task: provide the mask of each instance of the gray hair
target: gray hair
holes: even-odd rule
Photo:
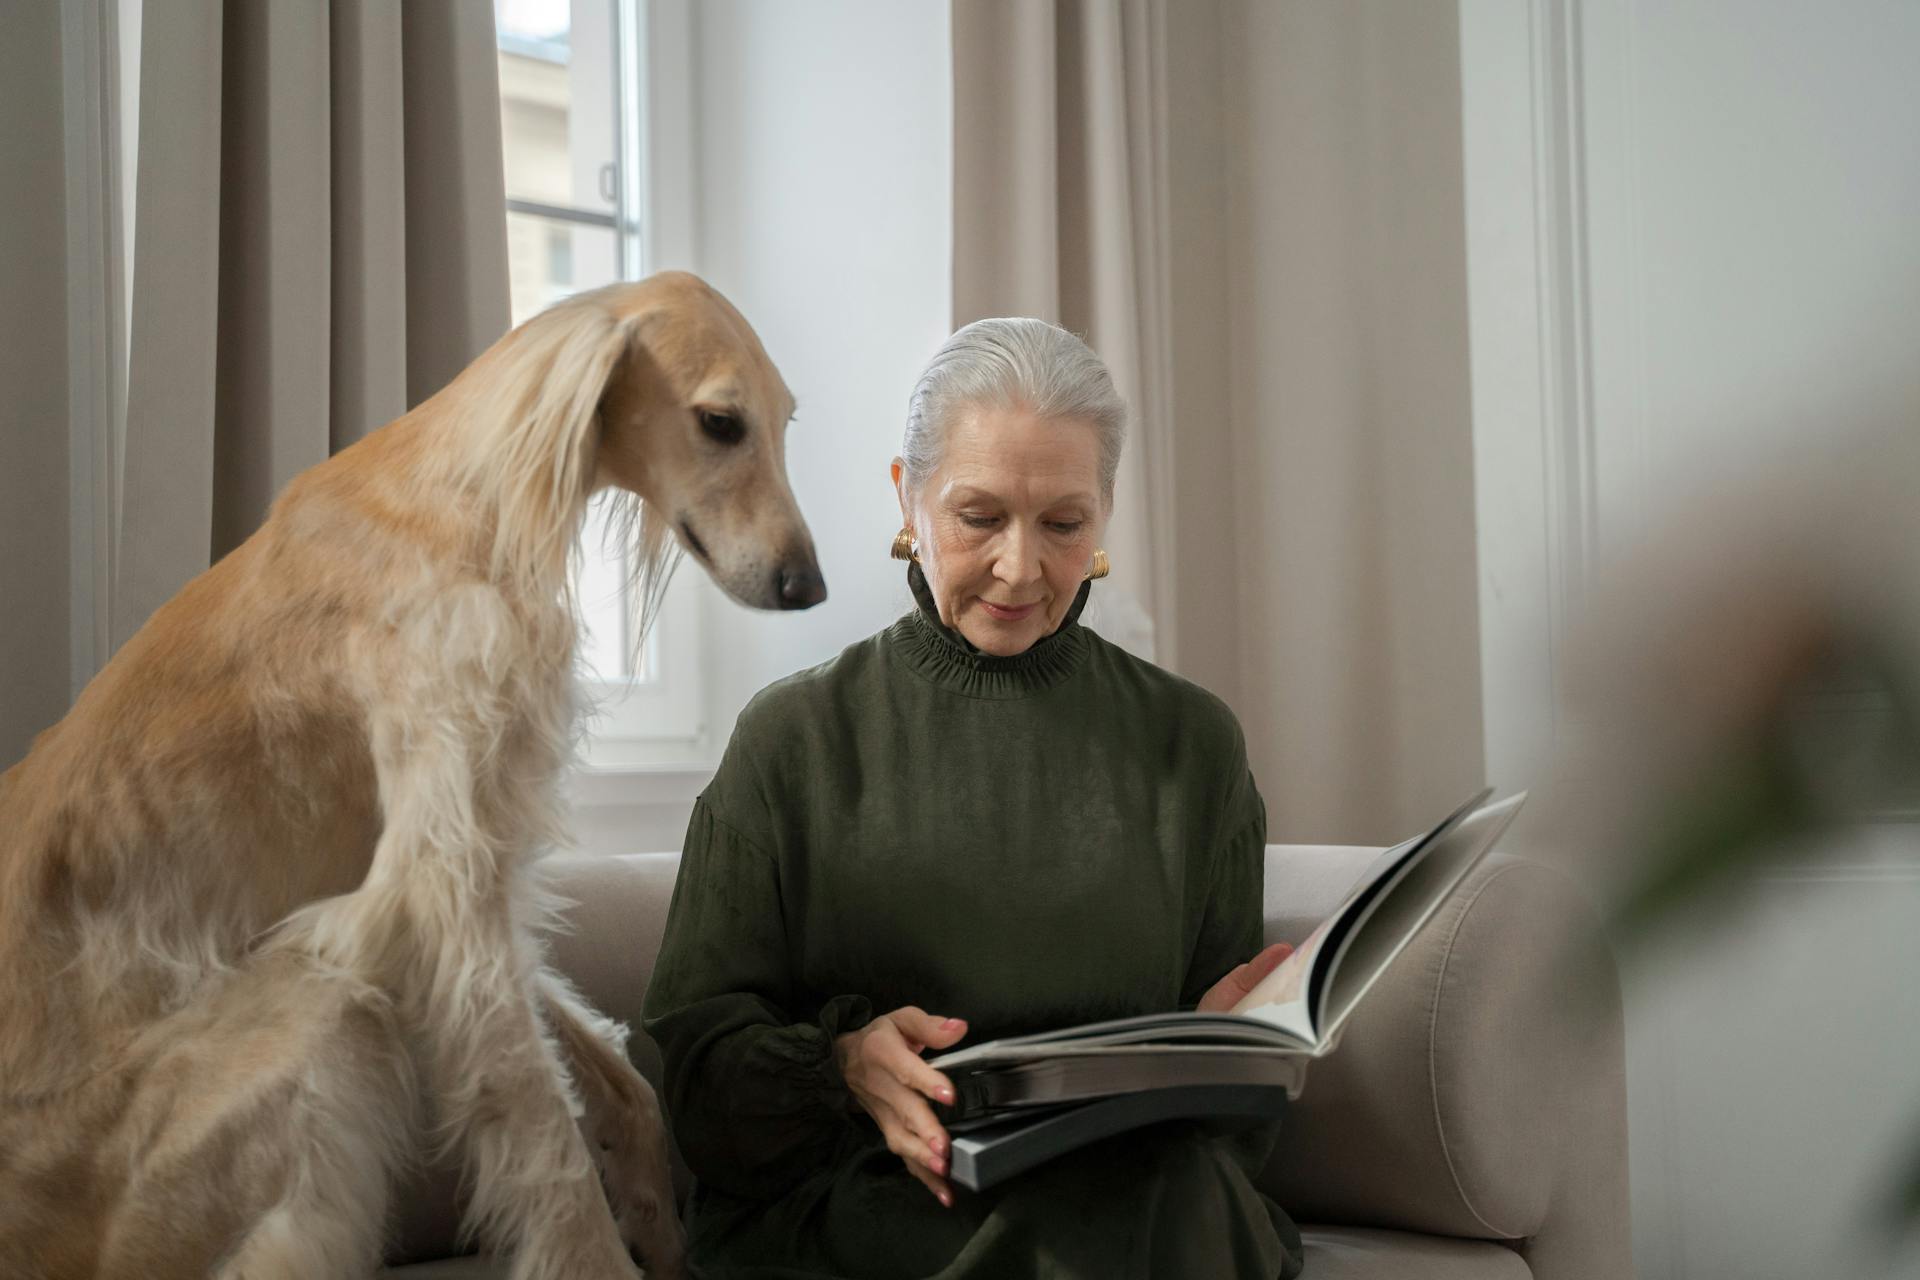
[[[1125,435],[1127,408],[1103,362],[1079,337],[1054,324],[1030,316],[980,319],[956,331],[930,360],[910,396],[902,455],[908,486],[916,490],[938,467],[944,450],[946,430],[958,412],[972,407],[1025,408],[1044,420],[1081,418],[1093,422],[1099,436],[1101,497],[1111,499]]]

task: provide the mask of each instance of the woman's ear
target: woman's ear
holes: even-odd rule
[[[891,463],[890,471],[902,518],[902,527],[908,527],[912,523],[905,485],[904,459],[896,456]]]

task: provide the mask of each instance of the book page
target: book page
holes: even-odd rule
[[[1475,812],[1444,834],[1383,893],[1369,919],[1347,936],[1328,964],[1326,990],[1316,1012],[1316,1028],[1323,1041],[1332,1037],[1370,987],[1508,827],[1527,795],[1523,793]]]
[[[1332,1027],[1458,879],[1447,879],[1431,902],[1432,880],[1413,873],[1426,864],[1431,848],[1466,820],[1501,811],[1509,818],[1519,799],[1474,814],[1473,809],[1489,794],[1485,790],[1430,831],[1383,852],[1361,874],[1340,905],[1294,952],[1227,1013],[1174,1012],[1136,1016],[1005,1038],[937,1055],[927,1061],[938,1070],[962,1070],[1153,1042],[1193,1046],[1211,1043],[1256,1046],[1283,1053],[1316,1052]],[[1505,828],[1505,820],[1478,826],[1476,857]],[[1325,1014],[1331,992],[1340,1008],[1330,1018]],[[1400,885],[1414,885],[1410,899],[1401,901]],[[1455,859],[1441,858],[1450,869]]]
[[[1315,1039],[1306,995],[1312,970],[1336,917],[1331,915],[1319,925],[1307,939],[1233,1008],[1235,1015],[1252,1017],[1286,1029],[1310,1045]]]
[[[1337,954],[1375,907],[1389,880],[1418,859],[1435,839],[1456,825],[1491,793],[1484,789],[1428,830],[1383,852],[1368,866],[1333,913],[1272,973],[1237,1003],[1231,1012],[1283,1026],[1307,1038],[1310,1043],[1319,1038],[1318,1007]]]
[[[1220,1014],[1176,1013],[1146,1015],[991,1041],[928,1058],[929,1065],[946,1072],[991,1063],[1031,1061],[1105,1047],[1158,1042],[1183,1045],[1242,1044],[1298,1052],[1311,1045],[1273,1022]]]
[[[1310,1036],[1312,1021],[1306,998],[1317,963],[1322,959],[1323,948],[1336,923],[1351,913],[1369,889],[1421,841],[1417,837],[1385,851],[1360,875],[1339,906],[1277,967],[1233,1007],[1232,1013],[1300,1028]],[[1285,1012],[1295,1005],[1298,1011]]]

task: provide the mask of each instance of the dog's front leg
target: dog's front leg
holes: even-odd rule
[[[535,947],[505,897],[475,898],[459,876],[431,867],[437,852],[411,858],[403,887],[390,884],[377,863],[361,893],[386,902],[388,954],[401,957],[396,985],[439,1142],[460,1157],[472,1189],[465,1220],[492,1252],[512,1255],[511,1280],[634,1280],[636,1272],[603,1194],[599,1177],[579,1127],[561,1063],[536,1006]]]
[[[536,897],[526,849],[542,818],[540,778],[551,773],[538,736],[526,733],[526,709],[550,691],[528,685],[543,674],[512,650],[517,620],[495,592],[475,585],[434,596],[381,647],[366,653],[373,750],[385,820],[366,879],[346,909],[316,916],[320,952],[363,972],[397,997],[440,1141],[462,1157],[472,1189],[466,1221],[493,1251],[512,1254],[511,1280],[634,1280],[636,1272],[609,1212],[559,1060],[536,1006],[539,955],[529,920]]]
[[[623,1240],[638,1253],[651,1280],[679,1280],[685,1274],[684,1237],[675,1207],[664,1120],[654,1090],[624,1056],[625,1029],[596,1013],[557,975],[543,971],[540,983],[543,1009],[585,1109],[583,1125]]]

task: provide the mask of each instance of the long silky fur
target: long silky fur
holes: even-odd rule
[[[580,1026],[582,1004],[548,981],[536,933],[559,909],[538,881],[536,854],[567,838],[558,782],[576,747],[575,644],[579,621],[570,560],[594,485],[599,402],[636,330],[595,293],[563,303],[513,332],[426,405],[294,481],[253,538],[162,607],[19,766],[0,776],[0,1274],[334,1276],[363,1271],[377,1259],[387,1184],[420,1145],[461,1154],[470,1186],[467,1232],[513,1257],[514,1280],[632,1274],[575,1119],[583,1106],[543,1019],[565,1018],[577,1043],[618,1040],[609,1023]],[[645,503],[622,491],[613,524],[630,552],[637,651],[677,559],[668,528]],[[58,1191],[47,1170],[99,1168],[101,1202]],[[380,822],[370,859],[338,814],[374,808]],[[651,1093],[614,1049],[597,1061],[652,1105]],[[291,1028],[278,1041],[249,1039],[248,1010]],[[195,1086],[254,1064],[227,1093]]]

